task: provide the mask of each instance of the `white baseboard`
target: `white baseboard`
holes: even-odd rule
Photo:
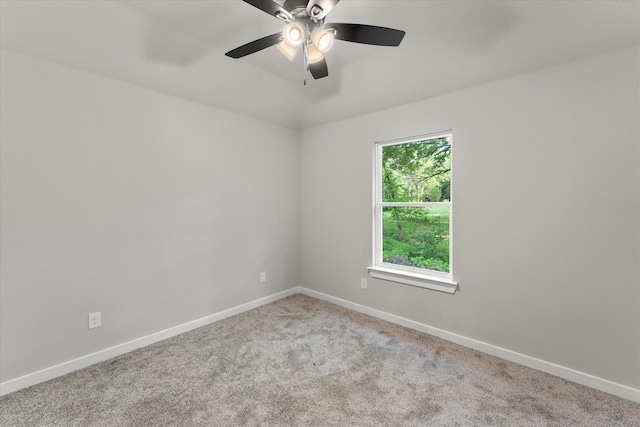
[[[132,351],[181,334],[232,316],[300,292],[299,287],[291,289],[268,296],[210,315],[161,331],[121,344],[87,355],[53,366],[4,382],[0,384],[0,396],[52,379],[89,366],[94,364]]]
[[[614,395],[640,403],[640,390],[546,361],[486,343],[388,313],[302,287],[296,287],[291,289],[265,297],[192,321],[94,353],[25,375],[21,377],[0,383],[0,396],[52,379],[109,359],[201,327],[297,293],[301,293],[319,299],[396,324],[422,332],[510,361],[529,367]]]
[[[302,294],[319,299],[399,325],[435,336],[455,343],[476,350],[525,366],[560,377],[564,379],[596,389],[631,401],[640,402],[640,390],[559,365],[476,340],[411,320],[345,300],[305,288],[300,286],[299,290]]]

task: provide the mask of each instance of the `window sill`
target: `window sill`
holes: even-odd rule
[[[455,293],[458,287],[458,283],[449,279],[410,272],[394,269],[379,267],[368,267],[369,273],[371,277],[405,284],[409,285],[438,291],[453,294]]]

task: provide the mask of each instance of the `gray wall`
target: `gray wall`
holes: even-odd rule
[[[138,87],[2,50],[1,65],[1,234],[0,378],[2,382],[297,286],[298,199],[297,173],[297,132],[149,91]],[[102,311],[102,328],[88,331],[87,313]],[[267,272],[267,283],[258,284],[259,272]]]
[[[0,383],[299,285],[636,388],[640,386],[640,209],[639,48],[477,87],[415,104],[296,132],[4,50],[1,54],[0,176]],[[454,277],[460,281],[460,291],[454,296],[370,278],[366,292],[358,286],[371,262],[371,227],[373,142],[448,129],[454,131]],[[103,328],[87,331],[87,313],[102,311]],[[267,271],[267,284],[258,284],[259,271]]]
[[[301,283],[304,287],[629,386],[640,387],[640,171],[639,88],[640,50],[636,48],[486,85],[386,111],[309,129],[301,134],[300,161]],[[370,278],[368,290],[360,290],[360,277],[368,277],[366,267],[371,264],[373,142],[446,130],[453,129],[454,276],[460,283],[460,292],[452,295]]]

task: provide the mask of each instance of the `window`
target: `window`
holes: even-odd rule
[[[452,134],[448,132],[403,140],[376,143],[375,207],[374,214],[374,266],[368,268],[371,276],[379,278],[452,293],[457,289],[457,283],[452,281],[452,247],[451,152]]]

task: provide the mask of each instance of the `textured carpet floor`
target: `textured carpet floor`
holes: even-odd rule
[[[296,295],[173,338],[0,398],[0,426],[329,426],[640,426],[640,405],[411,330],[301,295]]]

